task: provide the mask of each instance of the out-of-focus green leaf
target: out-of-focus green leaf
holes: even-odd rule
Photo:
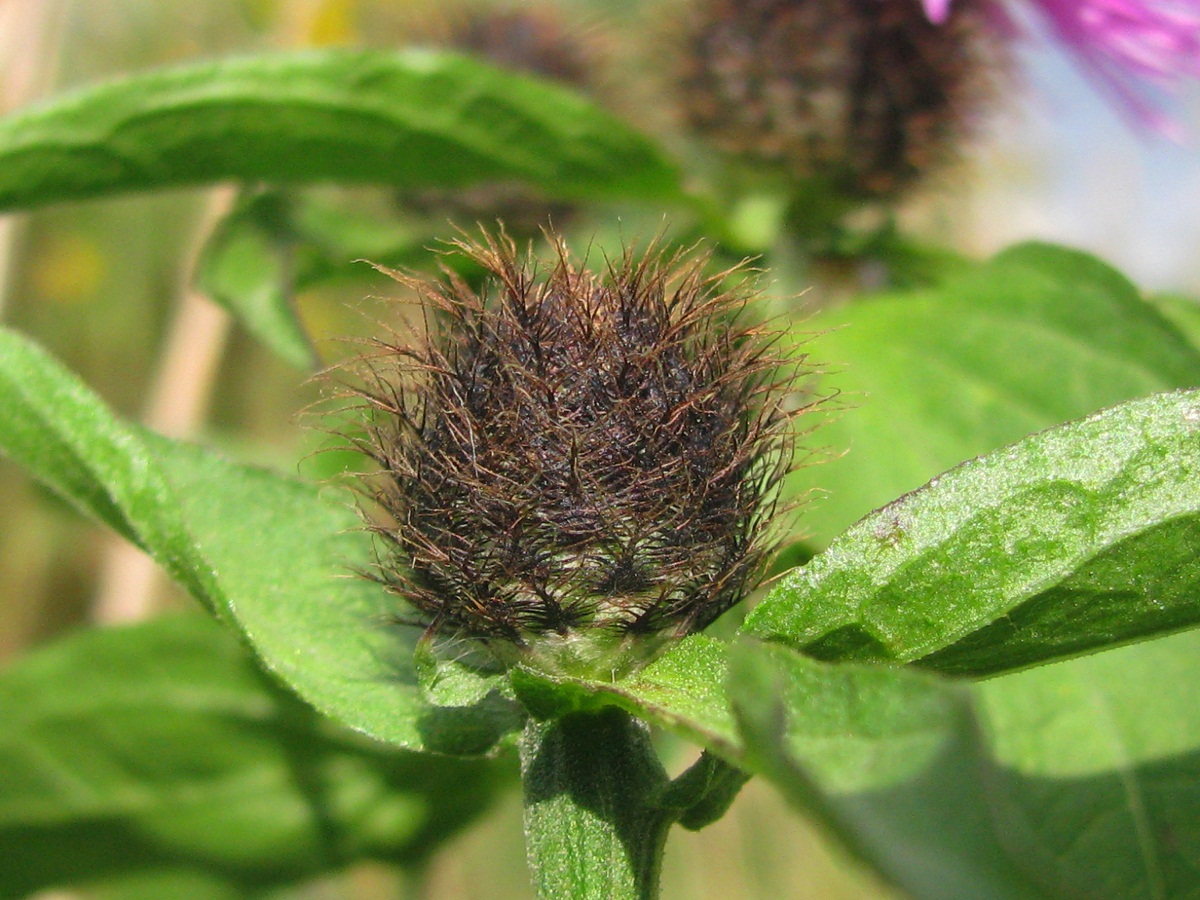
[[[20,898],[32,891],[131,873],[189,868],[238,885],[263,885],[293,881],[367,858],[406,863],[422,860],[445,837],[487,807],[501,781],[497,765],[400,752],[339,729],[263,677],[231,631],[200,616],[166,618],[139,626],[82,633],[35,653],[0,674],[0,864],[0,894]]]
[[[898,885],[923,898],[1053,897],[1194,898],[1200,853],[1200,715],[1193,694],[1200,675],[1200,633],[1190,632],[970,685],[950,683],[908,669],[824,664],[777,645],[736,647],[730,693],[746,745],[743,765],[773,781],[795,804],[826,822],[856,854]]]
[[[166,897],[172,900],[250,900],[263,897],[263,893],[255,888],[246,888],[212,873],[192,868],[169,867],[135,872],[103,879],[88,886],[83,900],[161,900]]]
[[[1176,294],[1160,294],[1149,297],[1150,303],[1182,334],[1188,339],[1192,346],[1200,350],[1200,298]]]
[[[612,116],[565,89],[450,54],[415,51],[327,51],[262,55],[149,72],[60,97],[0,120],[0,210],[114,193],[232,179],[241,181],[374,183],[404,187],[457,187],[488,181],[517,181],[535,185],[552,197],[675,200],[680,198],[677,173],[652,143]]]
[[[244,194],[231,213],[222,220],[203,249],[194,275],[199,289],[233,313],[247,330],[291,365],[309,371],[316,361],[311,342],[295,306],[298,293],[338,279],[379,277],[369,263],[393,267],[430,269],[444,263],[459,270],[476,264],[459,256],[442,256],[437,250],[439,236],[402,225],[397,221],[320,198],[270,188]]]
[[[199,289],[234,314],[250,332],[286,361],[299,369],[312,369],[316,361],[311,344],[294,308],[296,237],[287,226],[284,200],[277,194],[262,194],[243,199],[236,209],[223,219],[206,245],[198,263],[196,278]]]
[[[1200,391],[1182,391],[1138,400],[1030,437],[1010,447],[956,468],[862,520],[804,567],[787,576],[746,619],[744,631],[762,638],[781,641],[818,658],[912,662],[958,674],[984,674],[1022,667],[1200,623],[1200,407]]]
[[[518,732],[522,723],[510,704],[486,699],[478,706],[440,710],[422,700],[413,668],[414,634],[393,624],[397,603],[381,587],[359,575],[374,563],[370,539],[360,526],[349,491],[332,485],[324,489],[265,470],[239,465],[209,451],[133,429],[117,421],[103,403],[47,355],[13,332],[0,332],[0,449],[86,512],[132,536],[190,589],[244,633],[266,666],[320,710],[369,735],[401,747],[467,754],[487,752],[503,734]]]
[[[1200,683],[1200,633],[1191,632],[983,682],[975,690],[999,773],[991,788],[993,814],[1009,840],[1009,852],[1064,897],[1196,898],[1200,867],[1200,704],[1196,704],[1196,685]]]
[[[891,881],[922,900],[1031,900],[1059,895],[1041,890],[1020,859],[1010,857],[1006,844],[1013,836],[996,821],[987,802],[990,785],[996,774],[983,746],[966,689],[917,672],[853,665],[827,666],[780,646],[746,645],[734,648],[730,693],[746,745],[746,767],[769,778],[793,804],[823,820],[854,853]]]
[[[830,329],[809,348],[838,372],[828,377],[848,408],[816,434],[819,441],[838,455],[823,464],[802,469],[789,480],[789,493],[819,492],[805,511],[802,526],[821,547],[856,520],[963,460],[991,451],[1031,433],[1146,394],[1200,384],[1200,354],[1118,273],[1085,254],[1043,245],[1021,245],[933,289],[892,295],[845,305],[803,323],[806,332]]]

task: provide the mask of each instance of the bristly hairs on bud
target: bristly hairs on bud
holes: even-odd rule
[[[803,358],[786,359],[777,336],[743,322],[743,308],[755,293],[750,287],[723,288],[739,270],[706,276],[707,255],[650,248],[640,259],[630,250],[598,274],[575,265],[561,240],[547,233],[558,254],[552,265],[543,268],[501,231],[452,245],[486,271],[489,281],[476,291],[448,268],[440,281],[383,270],[417,295],[425,315],[424,336],[377,340],[353,366],[359,373],[354,391],[365,414],[365,436],[353,441],[380,469],[363,484],[373,507],[368,526],[380,539],[377,579],[409,605],[432,639],[455,645],[472,641],[503,666],[520,661],[554,673],[626,673],[651,658],[665,643],[703,628],[756,587],[771,549],[778,487],[793,464],[792,393]]]

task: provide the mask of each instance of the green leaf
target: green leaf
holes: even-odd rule
[[[1192,898],[1200,864],[1200,779],[1200,717],[1193,690],[1200,677],[1200,633],[1191,632],[974,684],[956,683],[910,669],[818,662],[780,645],[734,645],[728,691],[741,733],[734,751],[738,764],[769,779],[802,811],[824,823],[853,853],[893,883],[922,899],[1079,897]]]
[[[39,889],[162,869],[189,869],[242,886],[286,883],[365,859],[415,864],[489,804],[501,780],[496,765],[398,752],[336,728],[262,676],[234,634],[203,616],[169,617],[138,626],[81,633],[31,655],[0,674],[0,770],[0,895],[17,898]]]
[[[493,692],[469,706],[436,707],[423,700],[414,668],[415,630],[392,624],[403,607],[376,583],[361,576],[375,563],[370,539],[361,527],[349,490],[331,485],[323,489],[271,472],[234,464],[209,451],[149,434],[145,437],[176,489],[182,512],[230,599],[233,620],[270,670],[320,710],[365,733],[398,746],[467,755],[489,752],[502,736],[519,732],[524,719],[508,700]]]
[[[613,706],[712,750],[662,791],[655,804],[686,828],[698,830],[722,817],[749,776],[730,763],[741,756],[741,744],[725,690],[727,671],[727,644],[703,635],[690,635],[645,668],[623,680],[608,682],[549,675],[519,666],[508,673],[517,697],[533,716],[549,719],[576,714],[594,714]]]
[[[781,641],[818,658],[911,662],[959,674],[984,674],[1018,668],[1200,623],[1200,420],[1200,391],[1185,391],[1138,400],[1028,438],[1004,450],[962,465],[862,520],[807,565],[787,576],[745,620],[744,631],[762,638]]]
[[[345,273],[353,265],[355,271],[367,273],[372,271],[362,260],[393,266],[440,258],[427,247],[437,242],[438,235],[424,233],[407,224],[344,202],[334,202],[308,194],[288,196],[288,227],[306,243],[309,255],[301,259],[297,279],[301,286],[312,284],[334,273]]]
[[[166,896],[174,900],[246,900],[263,897],[259,891],[243,889],[228,880],[202,870],[186,868],[172,868],[163,870],[141,871],[104,879],[88,886],[87,900],[160,900]]]
[[[489,751],[501,738],[517,735],[525,724],[526,712],[517,702],[503,672],[482,670],[467,659],[435,655],[432,640],[424,638],[418,642],[413,655],[413,662],[423,699],[430,705],[422,720],[422,739],[426,747],[440,752],[470,754]],[[444,648],[443,655],[455,652]]]
[[[239,465],[209,451],[133,429],[117,421],[103,403],[49,357],[17,334],[0,330],[0,449],[86,512],[132,536],[186,586],[244,633],[267,667],[320,710],[373,737],[403,747],[466,754],[488,752],[503,735],[519,732],[522,722],[509,701],[488,696],[475,706],[441,710],[423,701],[413,669],[414,633],[393,624],[397,602],[375,583],[357,575],[374,564],[371,541],[360,526],[349,491],[332,485],[324,489],[265,470]]]
[[[433,268],[446,263],[459,270],[475,264],[460,257],[447,257],[437,254],[438,235],[402,226],[395,220],[292,191],[268,189],[244,193],[233,210],[219,224],[202,251],[194,276],[199,289],[231,312],[249,332],[289,364],[310,371],[317,361],[310,340],[295,306],[297,293],[337,280],[366,279],[377,274],[366,262],[400,268]]]
[[[153,457],[130,427],[118,421],[88,389],[32,343],[15,333],[0,329],[0,454],[7,455],[84,512],[102,522],[150,553],[169,573],[213,610],[221,610],[226,604],[207,563],[198,550],[179,513],[174,493]]]
[[[838,457],[800,471],[789,482],[789,491],[796,495],[815,490],[818,496],[805,510],[802,526],[821,547],[860,517],[961,461],[995,449],[1031,433],[1146,394],[1200,384],[1200,355],[1116,272],[1085,254],[1043,245],[1021,245],[933,289],[886,296],[839,307],[803,324],[805,332],[831,329],[812,344],[823,360],[839,370],[828,379],[848,408],[816,435]]]
[[[685,639],[645,668],[625,680],[610,682],[551,676],[522,668],[514,669],[509,675],[518,697],[533,715],[546,718],[574,712],[589,712],[613,705],[728,756],[736,756],[740,743],[725,693],[727,645],[704,635],[693,635]]]
[[[747,745],[746,765],[771,780],[794,805],[824,821],[854,853],[890,881],[923,900],[1030,900],[1057,895],[1040,891],[1032,869],[1006,851],[1012,834],[995,820],[987,802],[995,772],[982,743],[967,691],[921,673],[862,666],[826,666],[780,646],[736,646],[729,692]]]
[[[317,708],[366,733],[399,746],[422,749],[419,720],[427,710],[420,697],[411,661],[413,639],[389,623],[393,605],[379,587],[354,574],[372,565],[370,542],[359,530],[351,499],[332,488],[323,495],[316,487],[261,469],[238,465],[204,449],[146,433],[143,439],[173,486],[180,511],[229,599],[231,617],[268,668]]]
[[[1066,896],[1141,898],[1195,898],[1200,860],[1200,711],[1194,696],[1200,679],[1200,633],[1192,632],[988,681],[975,688],[1001,776],[995,786],[994,814],[1011,839],[1010,851]]]
[[[263,55],[149,72],[54,99],[0,120],[0,210],[115,193],[233,179],[242,181],[375,183],[403,187],[457,187],[488,181],[520,181],[537,186],[553,198],[673,200],[680,198],[677,175],[653,144],[607,113],[565,89],[453,55],[416,51],[329,51]]]
[[[196,274],[199,289],[235,315],[247,330],[292,366],[311,371],[316,361],[312,346],[294,308],[295,248],[297,237],[288,228],[285,198],[273,193],[244,196],[235,209],[222,220],[201,254]]]
[[[860,664],[829,665],[779,645],[734,645],[728,683],[711,681],[726,669],[726,646],[702,637],[691,637],[639,675],[614,685],[513,674],[523,698],[535,696],[540,714],[581,715],[613,704],[703,743],[731,763],[769,779],[803,812],[823,822],[859,859],[914,896],[935,900],[1085,897],[1191,898],[1200,859],[1200,792],[1188,787],[1200,782],[1200,717],[1193,690],[1200,677],[1200,632],[1191,632],[971,685],[910,669]],[[684,787],[685,775],[664,793]],[[732,716],[735,732],[723,731]]]
[[[678,811],[678,823],[689,830],[700,830],[717,821],[728,811],[741,789],[750,780],[751,775],[706,749],[693,765],[675,779],[663,793],[658,803],[665,808]]]
[[[1148,298],[1152,305],[1183,335],[1188,339],[1192,346],[1200,350],[1200,300],[1194,297],[1176,294],[1158,294]]]

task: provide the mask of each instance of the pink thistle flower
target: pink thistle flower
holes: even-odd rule
[[[951,0],[922,0],[927,17],[934,24],[944,24],[949,15]]]
[[[1088,71],[1138,121],[1162,133],[1178,138],[1177,127],[1160,108],[1164,93],[1178,88],[1186,78],[1200,78],[1200,0],[1032,0],[1058,40],[1074,53]],[[944,22],[949,15],[951,0],[922,0],[928,18],[935,23]]]

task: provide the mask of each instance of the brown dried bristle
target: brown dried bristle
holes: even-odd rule
[[[426,338],[409,343],[379,341],[378,352],[363,360],[368,436],[360,445],[381,467],[368,491],[391,520],[370,526],[385,542],[379,578],[423,616],[433,635],[484,640],[500,657],[519,657],[556,670],[627,668],[649,655],[662,641],[701,629],[755,587],[763,567],[777,486],[791,465],[789,416],[783,409],[799,360],[783,361],[772,336],[739,322],[748,291],[719,289],[726,276],[704,276],[705,259],[651,251],[639,261],[630,252],[600,275],[575,267],[560,243],[556,263],[544,273],[503,234],[456,246],[491,274],[489,285],[478,293],[448,271],[440,283],[389,273],[419,294],[430,319]]]
[[[678,79],[683,115],[691,128],[723,151],[755,163],[773,165],[796,180],[821,179],[845,195],[861,199],[891,197],[955,156],[972,127],[980,99],[988,94],[991,71],[1002,56],[995,30],[987,27],[985,8],[976,0],[957,0],[943,26],[930,23],[919,0],[692,0],[683,24]]]

